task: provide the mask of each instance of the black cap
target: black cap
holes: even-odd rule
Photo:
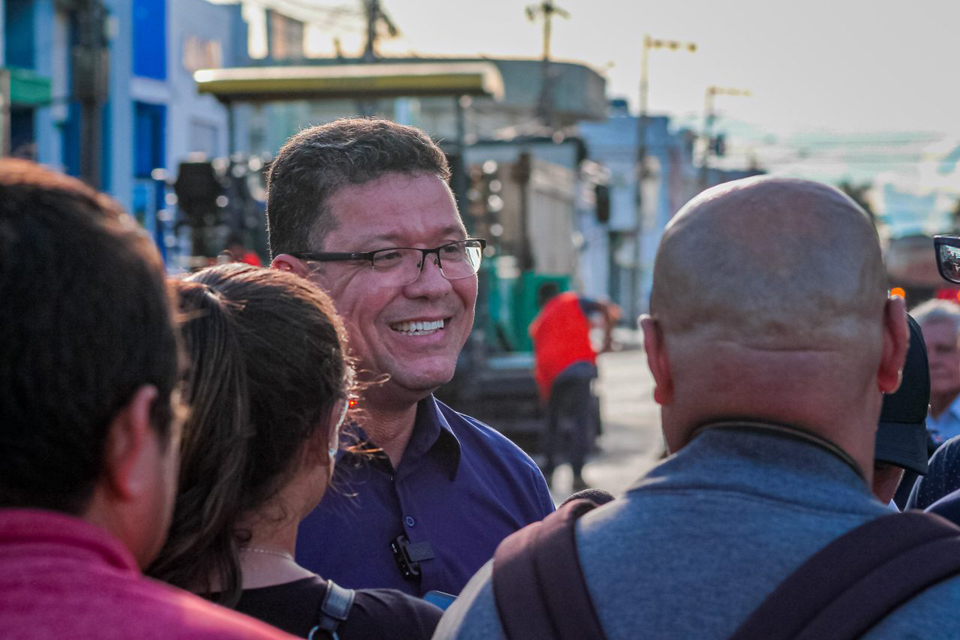
[[[908,316],[910,343],[903,370],[901,385],[897,391],[884,397],[877,433],[875,449],[875,460],[889,463],[925,475],[928,469],[928,460],[926,419],[930,397],[930,377],[925,343],[919,326],[913,318]]]

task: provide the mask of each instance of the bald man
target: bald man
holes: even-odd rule
[[[903,300],[887,298],[885,274],[876,233],[866,213],[836,189],[805,181],[761,178],[729,183],[703,193],[683,208],[665,230],[655,263],[650,315],[641,319],[648,364],[654,378],[665,438],[673,455],[643,477],[619,499],[581,517],[576,528],[578,558],[599,621],[607,638],[727,638],[777,585],[813,553],[852,528],[891,512],[871,494],[875,435],[883,394],[896,391],[908,342]],[[960,620],[960,589],[955,579],[938,585],[885,619],[869,637],[941,637],[947,620],[955,631]],[[505,636],[493,595],[490,563],[475,576],[441,622],[434,638],[493,638]]]

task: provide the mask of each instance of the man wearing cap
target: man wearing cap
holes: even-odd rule
[[[910,345],[905,363],[900,387],[895,393],[884,396],[875,445],[873,491],[881,502],[890,503],[899,492],[898,488],[906,484],[905,502],[915,478],[927,474],[928,446],[930,439],[925,424],[930,396],[930,382],[926,348],[920,327],[914,319],[907,316],[910,333]]]

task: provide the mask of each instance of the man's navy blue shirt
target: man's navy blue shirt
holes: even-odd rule
[[[941,516],[960,526],[960,490],[948,494],[944,497],[938,500],[924,510],[929,513],[933,513]]]
[[[457,412],[430,396],[418,404],[415,427],[399,465],[395,470],[385,454],[361,455],[340,452],[332,483],[319,506],[300,524],[297,546],[297,563],[347,588],[395,588],[417,596],[434,589],[457,595],[472,575],[491,558],[498,544],[509,534],[548,515],[555,508],[546,483],[535,462],[507,438],[481,422]],[[403,578],[390,548],[391,541],[404,534],[411,543],[428,542],[435,557],[420,563],[421,577],[414,582]]]
[[[906,509],[926,509],[938,500],[960,488],[960,436],[948,440],[937,449],[930,459],[926,476],[918,478],[907,501]]]

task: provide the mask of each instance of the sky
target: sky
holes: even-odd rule
[[[770,130],[827,129],[849,132],[883,130],[928,129],[960,131],[954,109],[960,90],[957,75],[956,27],[960,19],[960,3],[954,1],[810,0],[803,2],[741,0],[557,0],[571,17],[554,19],[552,53],[556,58],[585,62],[608,77],[608,93],[637,100],[642,34],[698,44],[697,53],[652,51],[650,62],[650,110],[702,117],[704,89],[708,84],[750,89],[753,97],[721,99],[723,110]],[[382,43],[383,53],[460,54],[531,57],[541,55],[541,24],[527,21],[524,0],[381,0],[402,36]],[[361,21],[339,18],[327,32],[339,29],[345,51],[362,48]],[[361,3],[317,0],[313,5],[351,9]]]
[[[718,129],[728,133],[733,163],[756,158],[776,172],[828,180],[893,181],[915,189],[960,189],[960,176],[950,153],[960,145],[957,27],[960,22],[960,2],[953,0],[807,0],[803,2],[776,0],[555,0],[570,18],[553,18],[552,57],[586,63],[606,77],[608,97],[625,97],[637,106],[642,35],[696,43],[696,53],[652,50],[649,63],[649,112],[670,114],[678,125],[701,126],[706,88],[711,85],[750,90],[750,97],[717,96]],[[541,23],[528,21],[524,9],[532,0],[380,0],[402,35],[381,43],[385,55],[484,55],[511,57],[539,57],[542,49]],[[363,22],[359,14],[360,0],[268,0],[274,4],[304,9],[317,20],[309,42],[317,53],[330,54],[337,35],[347,56],[363,48]]]

